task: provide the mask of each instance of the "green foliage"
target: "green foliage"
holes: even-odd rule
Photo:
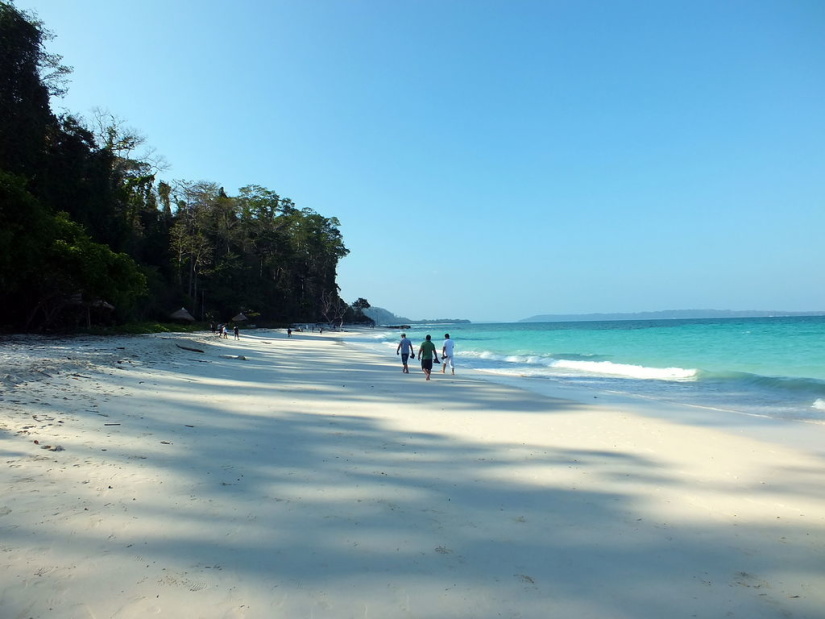
[[[27,191],[23,178],[0,170],[0,310],[4,324],[19,324],[25,320],[26,309],[37,303],[37,294],[31,285],[46,268],[45,249],[48,244],[51,217],[44,207]]]
[[[65,213],[58,213],[54,219],[54,239],[47,251],[47,261],[51,266],[47,279],[53,288],[48,293],[67,296],[80,292],[88,302],[103,300],[119,305],[129,305],[146,292],[146,278],[140,271],[137,264],[126,254],[113,252],[108,246],[93,242],[80,225],[70,220]]]
[[[345,322],[368,325],[374,325],[375,321],[364,313],[364,310],[369,309],[371,306],[367,300],[363,298],[358,298],[348,309],[344,317]]]
[[[336,218],[325,217],[256,184],[245,187],[233,198],[214,182],[156,182],[157,166],[133,154],[143,140],[115,119],[98,116],[94,131],[73,115],[52,115],[48,94],[58,92],[68,69],[59,64],[59,57],[45,53],[43,42],[50,37],[41,24],[0,0],[0,324],[10,328],[49,329],[133,320],[164,320],[172,310],[185,305],[199,319],[227,320],[240,311],[268,323],[315,321],[329,313],[339,321],[350,307],[339,298],[335,274],[339,260],[348,254]]]
[[[49,88],[41,78],[41,74],[54,59],[43,51],[43,42],[47,35],[38,22],[28,19],[14,7],[4,2],[0,2],[0,169],[20,174],[31,174],[42,160],[46,134],[53,118],[49,105]]]

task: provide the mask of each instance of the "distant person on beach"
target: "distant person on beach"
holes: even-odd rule
[[[234,328],[234,339],[238,340],[239,338],[239,327],[236,325]]]
[[[288,337],[291,337],[292,333],[292,329],[290,328],[288,328],[287,331]]]
[[[431,337],[429,333],[419,347],[418,357],[421,362],[422,369],[426,376],[426,381],[430,380],[433,362],[438,362],[435,345],[431,342]]]
[[[403,373],[409,373],[408,364],[409,357],[415,357],[412,341],[402,332],[400,341],[397,348],[397,355],[400,353],[403,366]]]
[[[450,334],[444,334],[445,340],[442,347],[442,373],[446,373],[447,366],[449,365],[453,375],[455,374],[454,359],[454,347],[455,345],[454,340],[450,339]]]

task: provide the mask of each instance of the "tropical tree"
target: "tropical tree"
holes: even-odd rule
[[[70,70],[60,64],[60,56],[46,54],[44,43],[51,35],[43,29],[41,22],[25,15],[8,3],[0,1],[0,169],[26,176],[31,175],[41,164],[46,143],[46,137],[55,120],[49,104],[50,91],[58,94],[61,90],[61,80]]]
[[[359,323],[373,325],[375,324],[374,320],[364,314],[364,310],[371,307],[370,303],[365,298],[358,298],[349,308],[345,317],[345,321],[355,323]]]
[[[321,312],[327,323],[331,326],[340,328],[343,324],[346,313],[349,307],[348,304],[339,297],[337,291],[328,290],[321,293]]]
[[[113,252],[109,247],[92,241],[80,225],[70,220],[66,213],[61,213],[52,219],[52,239],[45,252],[45,261],[49,268],[36,280],[37,302],[28,318],[26,327],[37,321],[41,329],[59,326],[76,326],[81,319],[90,327],[92,308],[99,307],[113,310],[119,306],[129,307],[138,298],[145,293],[146,280],[134,261],[127,254]]]
[[[0,327],[56,328],[95,319],[102,307],[114,305],[118,320],[137,317],[164,318],[173,307],[190,306],[202,318],[209,314],[227,318],[242,307],[268,322],[316,321],[328,313],[332,323],[355,311],[340,299],[336,279],[337,263],[348,254],[335,217],[326,217],[258,185],[248,185],[233,197],[215,182],[157,181],[165,164],[145,147],[145,139],[111,114],[96,113],[90,122],[68,113],[57,116],[51,112],[49,97],[64,92],[67,69],[43,45],[50,36],[41,23],[0,0]]]

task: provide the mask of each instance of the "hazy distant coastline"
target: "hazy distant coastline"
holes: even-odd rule
[[[825,316],[825,311],[794,312],[784,311],[730,310],[718,310],[696,309],[694,310],[671,310],[631,313],[603,313],[581,314],[549,314],[537,315],[519,320],[518,322],[565,322],[588,321],[639,320],[649,320],[723,318],[751,318],[774,317],[813,316]]]
[[[803,312],[783,311],[689,309],[687,310],[669,310],[629,313],[554,314],[546,314],[536,315],[516,321],[520,323],[529,322],[566,322],[642,320],[697,319],[789,317],[802,316],[825,316],[825,311],[809,311]],[[443,323],[472,323],[468,320],[450,318],[419,320],[413,320],[403,316],[399,316],[388,310],[373,306],[363,311],[367,316],[374,320],[377,326]]]
[[[403,316],[399,316],[383,308],[373,306],[363,310],[365,315],[372,319],[378,326],[397,325],[428,324],[436,323],[447,324],[457,324],[470,323],[468,319],[446,318],[420,320],[413,320]]]

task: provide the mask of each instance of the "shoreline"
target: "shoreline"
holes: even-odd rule
[[[523,380],[534,391],[541,382],[560,387],[591,389],[638,398],[642,396],[666,403],[762,415],[773,418],[825,424],[825,358],[818,335],[825,335],[825,322],[818,318],[810,324],[783,320],[752,329],[736,321],[727,325],[704,326],[696,321],[685,321],[671,329],[644,323],[625,329],[620,322],[604,323],[604,328],[564,324],[530,326],[503,324],[469,326],[453,329],[453,338],[461,341],[459,356],[462,365],[486,373]],[[393,333],[383,332],[355,339],[378,341],[381,346],[392,345]]]
[[[630,410],[642,415],[684,424],[726,428],[731,432],[748,436],[794,449],[802,449],[825,458],[825,422],[809,419],[783,419],[759,413],[752,413],[704,405],[664,401],[651,396],[631,394],[579,387],[570,387],[554,384],[552,380],[512,377],[478,371],[482,379],[536,392],[547,396],[565,398],[582,402],[591,402],[597,406]]]
[[[346,345],[346,334],[243,332],[240,341],[191,334],[60,340],[42,346],[54,359],[13,364],[12,342],[0,346],[3,469],[0,529],[5,566],[0,567],[0,615],[35,617],[357,617],[662,617],[825,617],[821,558],[825,550],[825,458],[822,451],[780,441],[772,428],[753,433],[754,424],[713,423],[697,417],[669,419],[666,412],[603,398],[577,399],[533,392],[473,375],[437,375],[428,384],[414,367],[406,376],[396,359]],[[204,349],[204,354],[180,349],[177,343]],[[812,445],[820,426],[809,425]]]
[[[459,358],[460,367],[459,372],[463,376],[525,390],[553,398],[559,398],[599,406],[630,410],[642,415],[678,422],[728,428],[732,432],[807,451],[825,457],[825,420],[791,417],[777,417],[757,412],[747,412],[719,406],[673,401],[650,395],[617,391],[580,385],[572,386],[551,377],[522,376],[466,367]],[[356,340],[352,343],[362,351],[371,353],[383,358],[373,347],[361,340]],[[357,337],[363,331],[353,330],[343,334],[345,340],[349,335]]]

